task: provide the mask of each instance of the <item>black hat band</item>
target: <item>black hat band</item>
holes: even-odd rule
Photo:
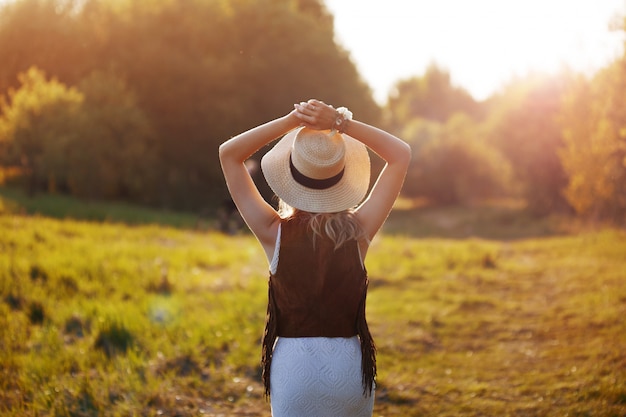
[[[292,176],[296,182],[305,187],[317,190],[327,189],[337,184],[341,180],[343,176],[345,171],[345,167],[337,174],[332,177],[324,179],[317,179],[311,178],[301,173],[293,164],[291,154],[289,158],[290,169]]]

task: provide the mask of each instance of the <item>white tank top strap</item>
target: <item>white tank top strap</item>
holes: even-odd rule
[[[269,270],[270,268],[270,273],[274,274],[276,272],[278,264],[280,248],[281,232],[281,224],[279,224],[277,234],[274,252],[271,260]]]

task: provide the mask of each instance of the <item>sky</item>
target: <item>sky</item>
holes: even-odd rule
[[[361,75],[372,89],[376,100],[383,104],[396,81],[423,74],[432,62],[449,72],[454,84],[467,90],[478,100],[483,100],[500,89],[515,76],[523,76],[531,72],[555,73],[564,68],[590,74],[622,55],[626,34],[622,31],[609,31],[610,22],[622,22],[626,12],[626,0],[325,0],[328,9],[334,17],[336,40],[349,52]]]

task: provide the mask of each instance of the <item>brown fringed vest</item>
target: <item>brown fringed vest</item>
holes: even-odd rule
[[[267,317],[262,349],[263,379],[266,397],[270,395],[270,371],[274,344],[277,337],[346,337],[359,336],[362,355],[362,380],[365,396],[371,393],[376,374],[376,350],[365,318],[366,297],[368,282],[367,273],[361,263],[357,242],[353,240],[347,242],[335,250],[333,242],[329,238],[317,236],[314,241],[307,220],[296,219],[282,220],[278,267],[275,274],[270,274],[269,283]]]

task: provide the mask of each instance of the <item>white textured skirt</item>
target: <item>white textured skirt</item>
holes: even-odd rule
[[[349,338],[333,338],[317,337],[295,338],[278,338],[274,348],[270,374],[271,381],[270,388],[272,417],[372,417],[375,393],[364,395],[362,381],[360,341],[357,336]]]

